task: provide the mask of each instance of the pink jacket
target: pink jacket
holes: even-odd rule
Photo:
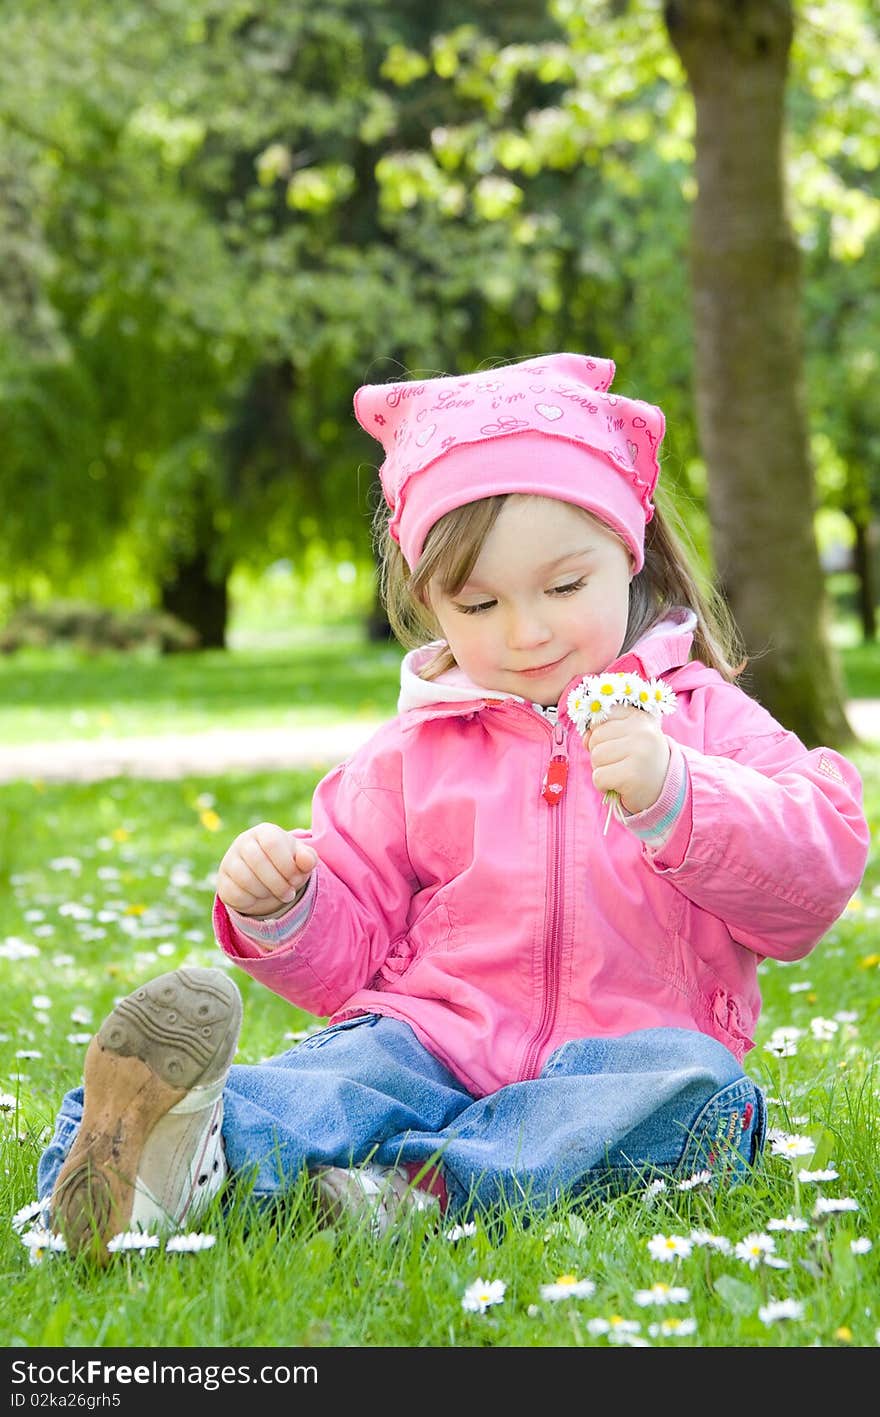
[[[400,713],[316,787],[311,831],[298,831],[318,852],[306,921],[292,939],[268,954],[236,929],[218,899],[213,914],[218,943],[243,970],[302,1009],[333,1021],[370,1011],[407,1021],[423,1044],[477,1096],[538,1074],[549,1055],[565,1041],[667,1025],[697,1030],[721,1040],[740,1060],[752,1045],[761,1003],[756,971],[763,957],[794,961],[808,953],[842,912],[862,879],[869,842],[858,773],[846,759],[826,747],[810,751],[743,691],[689,656],[693,616],[683,610],[608,669],[663,676],[676,692],[678,708],[661,722],[684,756],[687,791],[671,835],[655,853],[616,819],[603,837],[606,809],[592,784],[589,757],[562,707],[555,727],[526,700],[479,691],[454,670],[446,683],[421,681],[416,671],[430,651],[415,651],[403,661]],[[550,802],[541,791],[551,756],[569,760],[564,791]]]

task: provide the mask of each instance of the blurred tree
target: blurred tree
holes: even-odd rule
[[[843,709],[840,681],[828,639],[824,588],[814,526],[815,494],[804,403],[800,257],[786,210],[782,152],[786,81],[794,21],[790,0],[745,0],[733,8],[724,0],[666,0],[664,13],[670,36],[685,68],[696,106],[695,197],[693,213],[693,297],[698,421],[709,473],[709,502],[716,570],[750,652],[750,675],[757,697],[807,743],[841,743],[851,734]]]
[[[789,112],[793,222],[804,256],[808,391],[821,505],[842,510],[852,526],[852,564],[857,578],[856,605],[864,640],[876,638],[878,518],[880,514],[880,405],[874,395],[880,371],[880,12],[859,0],[835,0],[834,4],[807,7],[799,13],[792,53]]]
[[[434,51],[455,51],[445,67],[453,84],[489,88],[485,121],[472,126],[469,147],[479,158],[470,175],[474,196],[494,182],[493,196],[521,221],[536,212],[534,176],[559,162],[602,163],[601,201],[618,183],[638,211],[666,187],[665,214],[677,239],[685,207],[676,193],[693,203],[692,289],[680,295],[692,312],[695,338],[693,376],[707,476],[713,567],[728,595],[751,652],[750,686],[777,716],[811,742],[844,742],[851,734],[843,712],[837,662],[828,637],[825,597],[813,520],[816,497],[803,395],[800,259],[786,210],[782,158],[793,15],[790,3],[728,5],[705,0],[661,7],[696,103],[696,134],[681,109],[691,103],[651,0],[558,0],[552,9],[566,29],[564,45],[517,46],[488,55],[489,42],[471,32],[436,37]],[[815,143],[813,172],[835,193],[832,221],[866,237],[876,230],[877,205],[856,190],[865,173],[877,170],[874,128],[856,144],[857,114],[877,101],[870,56],[877,54],[876,24],[863,0],[842,0],[829,7],[807,7],[807,23],[821,21],[804,39],[796,155],[802,161]],[[691,328],[677,311],[668,327],[652,310],[631,353],[641,388],[666,388],[671,376],[650,359],[674,338],[687,345]],[[838,363],[843,344],[817,355],[818,378],[837,390],[843,376],[855,387],[871,363],[867,323],[850,340],[849,359]],[[499,132],[498,113],[518,75],[563,86],[535,104],[523,124]],[[817,118],[830,89],[838,101],[838,147],[832,147]],[[632,267],[642,275],[655,248],[642,227]],[[830,63],[821,22],[845,33]],[[838,426],[852,399],[817,399],[818,415],[836,406]],[[852,68],[865,76],[850,110],[845,94]],[[847,307],[840,281],[829,295],[836,316]],[[675,286],[666,280],[648,286],[647,305],[660,290],[666,297]],[[871,403],[861,403],[862,424],[878,425]],[[672,404],[664,397],[675,430],[678,411],[674,376]],[[700,463],[689,466],[691,486],[699,490]],[[851,459],[850,493],[858,492],[859,478]],[[671,367],[691,375],[688,355]],[[614,216],[628,215],[626,199],[614,205]],[[654,227],[664,254],[671,240]],[[876,264],[860,269],[867,286]],[[858,60],[853,57],[852,38],[863,43]],[[621,243],[611,238],[608,248],[620,257]],[[850,509],[866,502],[851,494]],[[675,450],[666,467],[677,472]]]
[[[283,0],[160,0],[140,8],[93,0],[87,26],[72,0],[22,0],[5,19],[0,59],[0,405],[5,455],[0,461],[0,543],[7,579],[24,592],[38,571],[56,587],[89,559],[111,565],[114,546],[126,546],[159,599],[199,621],[206,642],[223,643],[229,568],[300,556],[317,536],[341,558],[368,558],[376,447],[350,415],[353,387],[407,372],[465,369],[554,347],[593,350],[618,361],[617,388],[662,399],[669,421],[664,472],[710,569],[713,561],[705,509],[706,471],[694,431],[692,326],[687,256],[693,169],[693,105],[657,0],[442,1],[431,10],[379,0],[329,0],[320,10]],[[865,0],[805,7],[789,94],[797,231],[808,257],[811,402],[823,497],[873,507],[878,416],[870,388],[871,284],[877,268],[876,205],[876,26]],[[865,429],[847,446],[855,400]]]

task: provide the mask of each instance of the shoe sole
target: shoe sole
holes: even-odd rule
[[[214,1081],[228,1066],[235,1051],[242,1014],[241,996],[234,982],[218,969],[186,967],[158,977],[127,996],[112,1010],[88,1046],[84,1067],[84,1105],[81,1126],[56,1182],[50,1204],[52,1228],[64,1236],[69,1254],[89,1254],[99,1265],[108,1262],[107,1241],[129,1227],[140,1160],[146,1141],[156,1124],[192,1087]]]

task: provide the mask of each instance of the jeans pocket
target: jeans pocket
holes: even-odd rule
[[[689,1177],[703,1171],[709,1171],[715,1181],[731,1186],[745,1180],[760,1158],[766,1138],[766,1103],[760,1088],[746,1075],[716,1092],[701,1110],[688,1136],[677,1171],[682,1177]]]
[[[362,1013],[330,1024],[306,1037],[297,1044],[296,1052],[312,1051],[323,1046],[337,1036],[351,1031],[362,1026],[372,1026],[382,1016],[376,1013]]]

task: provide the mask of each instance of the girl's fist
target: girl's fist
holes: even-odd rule
[[[239,835],[231,844],[221,861],[218,873],[217,894],[224,904],[242,914],[260,919],[285,912],[303,890],[319,859],[313,848],[289,831],[272,823],[261,823]]]

